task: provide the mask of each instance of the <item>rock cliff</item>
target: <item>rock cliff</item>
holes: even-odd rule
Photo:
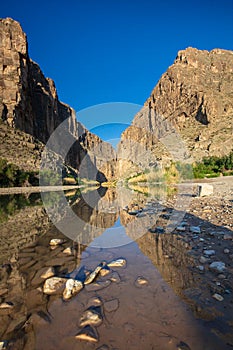
[[[233,95],[232,91],[233,77],[233,51],[215,49],[209,52],[198,50],[194,48],[188,48],[183,51],[179,51],[174,63],[162,76],[142,109],[135,117],[130,127],[126,129],[122,136],[118,149],[118,171],[120,176],[128,173],[133,170],[138,171],[138,166],[145,167],[153,166],[158,160],[165,159],[185,160],[190,162],[201,159],[205,156],[219,156],[227,154],[232,150],[233,138]]]
[[[75,111],[69,106],[59,101],[57,91],[53,80],[44,76],[39,66],[31,60],[28,54],[28,46],[26,36],[19,23],[9,18],[4,19],[0,19],[0,113],[1,121],[16,129],[18,129],[30,135],[35,139],[45,144],[55,129],[64,121],[66,121],[66,129],[73,137],[75,142],[66,159],[74,168],[79,169],[81,163],[84,158],[89,158],[89,176],[98,174],[98,180],[104,181],[113,175],[114,171],[115,153],[111,145],[104,142],[99,138],[88,131],[76,120]],[[106,157],[113,160],[113,163],[106,161]]]

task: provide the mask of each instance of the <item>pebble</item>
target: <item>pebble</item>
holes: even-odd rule
[[[67,280],[66,278],[54,277],[50,277],[52,278],[47,279],[44,284],[43,289],[43,293],[46,294],[50,295],[59,293],[65,288],[65,284]]]
[[[72,253],[72,248],[70,247],[68,247],[64,249],[63,252],[65,254],[70,256],[74,253]]]
[[[111,284],[111,281],[109,280],[108,280],[101,282],[97,282],[90,284],[86,285],[85,288],[88,292],[93,291],[95,291],[103,289],[107,287]]]
[[[96,327],[100,325],[103,321],[103,317],[101,311],[101,307],[99,306],[90,306],[83,314],[80,319],[80,326],[83,327],[87,325],[95,326]]]
[[[89,325],[88,325],[83,328],[76,334],[75,338],[78,339],[91,342],[98,342],[99,338],[99,336],[96,329],[92,327]]]
[[[95,269],[94,271],[89,274],[86,278],[84,282],[85,285],[92,283],[99,273],[100,271],[106,264],[105,262],[101,262]]]
[[[184,343],[186,342],[180,341],[180,343],[176,346],[178,350],[191,350],[191,348],[187,345],[189,344]]]
[[[230,252],[230,250],[226,248],[225,248],[223,252],[226,254],[229,254]]]
[[[204,257],[205,256],[201,256],[199,259],[200,263],[204,264],[205,263],[209,261],[209,259]]]
[[[81,281],[75,280],[71,278],[66,281],[66,285],[63,294],[63,299],[66,300],[70,299],[71,297],[75,295],[80,291],[81,291],[83,287],[83,283]]]
[[[200,265],[196,267],[201,271],[204,271],[204,266]]]
[[[88,300],[87,305],[88,307],[93,306],[98,306],[102,305],[102,302],[100,298],[95,296],[93,297],[92,297]]]
[[[95,350],[110,350],[109,346],[105,344],[102,345]]]
[[[0,304],[0,309],[12,309],[14,306],[15,305],[11,302],[4,302]]]
[[[148,280],[143,277],[140,276],[136,279],[135,284],[137,287],[142,286],[148,285]]]
[[[120,283],[121,281],[121,279],[118,273],[117,272],[113,272],[110,277],[110,281],[117,283]]]
[[[204,255],[209,256],[215,255],[216,251],[215,253],[215,250],[205,250],[203,251]]]
[[[119,307],[119,300],[117,299],[111,299],[113,300],[106,301],[104,304],[104,310],[107,312],[111,312],[116,311]]]
[[[48,267],[50,268],[46,268],[44,272],[42,273],[40,277],[43,279],[46,279],[54,276],[55,272],[54,268],[52,267]]]
[[[213,298],[219,301],[223,301],[224,299],[220,294],[214,293],[216,294],[212,295]]]
[[[233,240],[233,234],[232,234],[226,233],[228,234],[224,234],[224,240]]]
[[[7,343],[9,342],[5,341],[0,341],[0,350],[4,350],[7,349]]]
[[[126,265],[126,260],[122,258],[116,260],[114,260],[106,265],[108,265],[108,267],[125,267]]]
[[[101,277],[102,276],[103,277],[107,275],[111,272],[111,269],[107,266],[106,266],[102,268],[99,273]]]
[[[51,239],[49,244],[51,245],[49,246],[55,246],[63,244],[63,243],[67,241],[63,239]]]
[[[190,232],[198,234],[202,233],[201,232],[201,230],[199,226],[190,226]]]
[[[210,269],[216,272],[220,273],[224,271],[225,269],[225,263],[224,263],[220,261],[215,261],[213,262],[209,265],[209,267]]]
[[[223,274],[219,274],[218,277],[220,279],[225,279],[227,277]]]
[[[178,226],[177,225],[176,230],[181,232],[185,232],[186,228],[183,226]]]

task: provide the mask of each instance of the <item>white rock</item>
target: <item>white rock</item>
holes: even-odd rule
[[[122,259],[113,260],[112,262],[108,263],[108,267],[124,267],[126,264],[126,260],[121,258]]]
[[[215,293],[212,297],[217,300],[219,301],[223,301],[225,299],[219,294]]]
[[[143,286],[148,285],[148,280],[143,277],[142,278],[141,276],[137,278],[135,282],[135,285],[138,286]]]
[[[212,185],[205,183],[201,183],[203,184],[199,184],[197,190],[197,194],[199,197],[208,196],[213,194],[213,185]]]
[[[229,254],[230,252],[230,250],[226,248],[225,247],[224,252],[225,254]]]
[[[66,241],[63,239],[51,239],[50,242],[50,246],[56,246],[64,243]]]
[[[212,262],[209,266],[210,269],[219,273],[223,272],[225,269],[225,263],[224,263],[220,261],[216,261]]]
[[[78,293],[83,287],[83,283],[81,281],[75,280],[71,278],[66,281],[66,285],[63,294],[63,299],[66,300],[70,299],[70,298]]]
[[[44,293],[49,295],[56,294],[62,291],[63,288],[65,288],[65,284],[67,280],[66,278],[54,277],[50,277],[52,278],[47,279],[44,284],[43,289],[43,291]]]
[[[82,340],[92,342],[98,342],[99,338],[97,331],[97,330],[89,325],[87,325],[79,331],[75,337],[76,338],[80,340]]]
[[[203,252],[206,256],[210,256],[215,255],[215,250],[204,250]]]

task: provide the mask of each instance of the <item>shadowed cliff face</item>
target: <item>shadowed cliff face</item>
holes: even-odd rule
[[[233,51],[216,49],[209,52],[189,48],[179,52],[173,65],[164,73],[140,112],[135,117],[131,126],[123,132],[118,150],[118,172],[121,177],[126,168],[132,168],[134,162],[140,164],[142,160],[148,167],[152,161],[151,157],[154,161],[164,159],[186,159],[191,157],[195,160],[199,160],[206,156],[220,156],[231,153],[232,147],[232,134],[233,98],[232,94],[233,74]],[[180,145],[174,134],[178,133],[186,146]],[[183,147],[183,154],[173,154],[174,150],[179,153]]]
[[[97,179],[102,182],[113,176],[116,156],[115,152],[110,144],[103,142],[100,138],[86,130],[84,126],[77,122],[75,112],[71,107],[59,101],[56,88],[52,79],[45,78],[39,66],[29,58],[27,46],[27,39],[19,23],[9,18],[0,20],[0,56],[2,63],[0,66],[1,71],[0,86],[0,114],[2,121],[6,122],[11,127],[19,129],[45,144],[53,132],[62,122],[66,121],[65,129],[74,139],[74,143],[65,160],[75,168],[79,169],[80,165],[84,158],[88,165],[87,176],[92,179]],[[106,156],[110,160],[106,162]]]

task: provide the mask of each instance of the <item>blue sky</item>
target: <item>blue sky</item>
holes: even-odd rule
[[[64,1],[58,0],[24,1],[13,0],[1,2],[0,17],[11,17],[19,21],[27,35],[29,44],[29,51],[31,58],[39,64],[45,75],[54,79],[58,90],[59,99],[71,105],[76,111],[101,103],[124,102],[142,105],[161,76],[173,62],[178,51],[189,46],[209,50],[216,48],[233,49],[233,0],[158,1],[152,0],[73,0]],[[116,123],[116,118],[109,115],[109,122]],[[124,122],[129,123],[131,117],[127,117]]]

